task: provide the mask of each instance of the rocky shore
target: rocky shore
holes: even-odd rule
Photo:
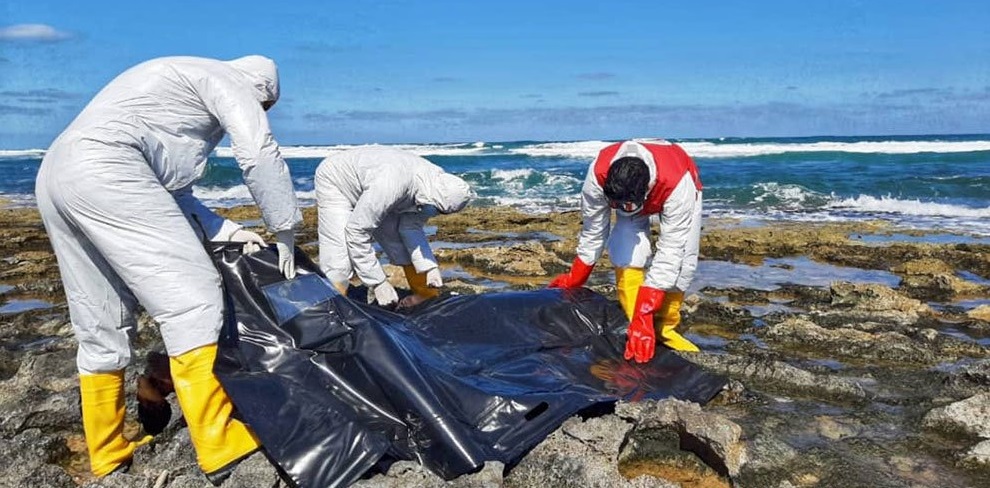
[[[359,486],[528,487],[532,486],[837,487],[990,487],[990,241],[981,238],[903,231],[879,222],[855,224],[783,223],[756,225],[744,222],[708,221],[704,230],[698,279],[685,302],[683,329],[705,352],[684,357],[731,378],[730,387],[705,407],[674,400],[617,405],[614,411],[586,419],[573,417],[511,469],[492,462],[478,473],[445,483],[411,463],[399,463],[360,482]],[[0,487],[206,487],[177,406],[170,426],[152,444],[139,448],[131,470],[96,482],[90,477],[82,434],[72,333],[56,264],[36,210],[0,208],[0,460]],[[540,288],[572,261],[580,219],[576,212],[530,216],[507,209],[470,208],[460,214],[437,217],[434,243],[451,294]],[[241,464],[224,486],[275,487],[282,482],[260,453]],[[164,350],[155,325],[143,315],[127,384],[132,390],[147,351]],[[316,258],[316,209],[308,209],[297,243]],[[615,296],[608,261],[598,264],[589,286],[611,298]],[[221,211],[230,218],[258,228],[260,214],[251,206]],[[397,286],[406,286],[398,268],[387,267]],[[128,417],[134,420],[136,407],[129,391]],[[139,425],[130,421],[129,434],[138,435]]]

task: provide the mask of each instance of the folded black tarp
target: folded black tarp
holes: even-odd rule
[[[300,275],[288,281],[277,271],[275,252],[268,250],[245,256],[235,246],[216,244],[212,252],[224,282],[227,310],[215,371],[240,413],[287,476],[300,487],[345,486],[357,480],[383,457],[415,460],[446,480],[480,469],[487,459],[512,465],[569,417],[583,410],[625,400],[673,397],[705,404],[726,382],[661,347],[652,362],[641,366],[622,359],[627,321],[618,305],[587,289],[495,293],[453,297],[426,304],[403,316],[340,296],[300,250],[295,253]]]

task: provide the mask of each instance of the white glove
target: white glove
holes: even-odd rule
[[[396,290],[387,280],[378,285],[374,286],[373,293],[378,304],[383,307],[388,307],[394,305],[398,300],[398,296]]]
[[[243,252],[246,254],[254,253],[267,246],[264,240],[257,234],[242,228],[237,230],[231,234],[229,241],[234,242],[243,242]]]
[[[279,269],[287,279],[293,279],[296,274],[294,259],[294,234],[292,230],[279,231],[276,235],[277,240],[276,245],[278,253],[278,261]]]
[[[443,285],[440,269],[438,267],[427,271],[426,276],[426,283],[428,287],[433,288],[441,288]]]

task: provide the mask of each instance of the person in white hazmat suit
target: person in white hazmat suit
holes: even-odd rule
[[[159,325],[170,360],[171,376],[201,469],[217,484],[239,460],[259,449],[258,439],[243,423],[231,417],[232,404],[212,372],[223,309],[220,278],[197,233],[211,240],[244,242],[247,253],[266,245],[260,236],[214,214],[193,196],[191,186],[203,175],[209,154],[225,134],[229,135],[233,153],[269,230],[276,234],[279,265],[288,279],[294,275],[293,229],[301,220],[289,173],[270,130],[266,111],[280,97],[276,63],[262,56],[249,56],[230,61],[188,57],[167,57],[147,61],[120,74],[99,93],[52,144],[42,162],[36,182],[37,203],[59,264],[78,350],[83,423],[93,473],[100,477],[129,465],[137,442],[124,438],[124,369],[131,360],[130,338],[136,331],[134,308],[139,302]]]
[[[618,300],[630,321],[624,357],[642,363],[653,358],[658,337],[665,346],[675,350],[697,352],[699,348],[675,330],[680,322],[680,309],[685,292],[693,279],[697,267],[702,216],[702,186],[698,170],[692,158],[679,145],[663,141],[649,142],[625,141],[605,146],[589,167],[582,191],[582,229],[579,235],[576,255],[569,272],[555,277],[548,286],[564,288],[584,286],[606,246],[615,271]],[[660,217],[660,234],[653,254],[650,241],[650,218],[653,214]],[[654,313],[660,317],[659,335],[654,327]],[[615,225],[610,227],[612,210],[616,213]]]
[[[375,254],[372,244],[376,240],[393,264],[402,266],[413,294],[400,305],[410,306],[438,295],[442,280],[438,264],[428,243],[423,227],[430,216],[458,212],[466,206],[471,196],[469,185],[462,179],[412,153],[382,146],[369,146],[341,152],[324,159],[316,170],[315,179],[319,219],[319,254],[321,270],[342,294],[346,294],[349,279],[355,274],[370,289],[380,306],[396,305],[398,298]]]

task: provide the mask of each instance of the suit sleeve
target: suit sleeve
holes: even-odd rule
[[[692,221],[699,193],[690,174],[685,174],[668,198],[664,203],[663,209],[660,217],[660,233],[652,263],[644,284],[650,287],[668,291],[672,289],[679,278],[689,239],[691,235]]]
[[[611,211],[606,197],[594,174],[594,162],[592,162],[588,170],[582,190],[582,201],[581,205],[582,219],[582,228],[578,237],[577,255],[585,264],[594,265],[600,257],[603,252],[610,230]]]
[[[270,130],[267,117],[261,105],[243,85],[235,82],[222,75],[203,75],[198,87],[200,97],[210,113],[217,118],[221,126],[229,136],[234,156],[243,173],[245,182],[260,209],[267,227],[272,233],[292,229],[302,221],[288,168],[279,151],[279,147]]]

